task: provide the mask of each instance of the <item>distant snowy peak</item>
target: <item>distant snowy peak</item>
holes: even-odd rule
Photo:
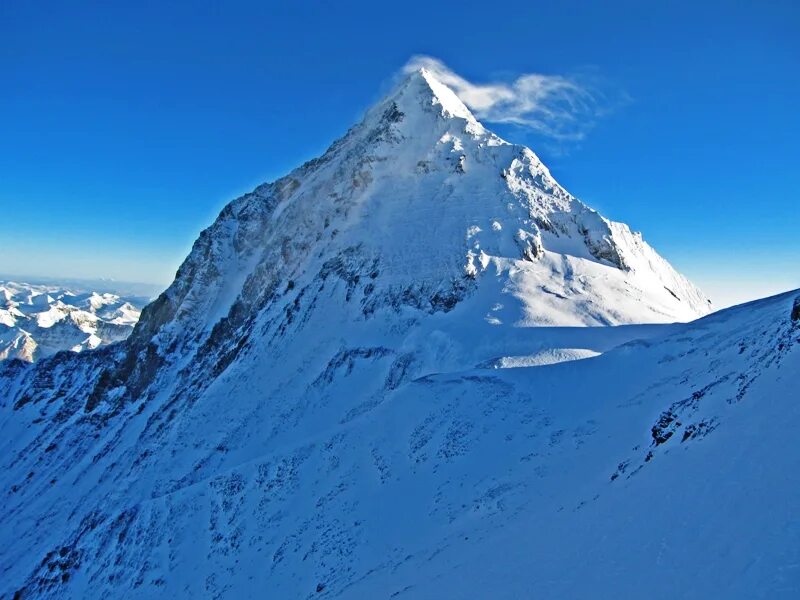
[[[0,281],[0,360],[15,358],[30,362],[62,350],[81,351],[124,339],[130,334],[139,317],[141,306],[140,299],[134,299],[138,306],[114,294],[91,292],[77,292],[51,285],[38,285],[8,281]]]

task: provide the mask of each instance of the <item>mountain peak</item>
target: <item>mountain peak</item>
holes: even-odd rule
[[[134,337],[150,336],[174,317],[182,326],[168,329],[187,339],[197,326],[199,336],[215,328],[233,310],[237,318],[255,319],[259,315],[249,309],[280,300],[259,294],[284,280],[308,287],[316,296],[333,275],[347,282],[345,320],[370,319],[377,313],[416,309],[423,313],[448,312],[458,304],[463,319],[509,326],[600,325],[692,319],[709,311],[707,298],[625,225],[607,220],[564,190],[530,149],[506,142],[482,126],[437,70],[423,67],[407,72],[390,93],[368,111],[363,120],[329,148],[324,155],[232,202],[200,237],[163,300],[165,307],[146,311]]]
[[[559,187],[530,149],[506,143],[483,128],[435,69],[413,71],[324,155],[228,204],[199,237],[169,288],[145,309],[128,339],[82,355],[61,352],[28,368],[12,360],[0,370],[0,419],[22,423],[2,430],[0,527],[8,533],[0,561],[0,596],[102,597],[130,589],[141,595],[248,595],[235,585],[257,586],[275,597],[299,596],[298,577],[329,595],[348,595],[350,587],[380,569],[386,556],[432,556],[435,550],[391,536],[369,538],[380,526],[370,484],[415,500],[413,517],[436,534],[435,548],[445,547],[458,525],[491,515],[483,509],[506,501],[496,476],[514,465],[534,492],[542,488],[534,457],[550,457],[558,440],[573,449],[597,427],[592,412],[574,421],[566,420],[582,402],[612,426],[596,439],[610,440],[637,406],[648,420],[613,452],[602,454],[590,479],[599,482],[652,430],[651,383],[663,383],[665,407],[712,385],[704,371],[688,383],[677,356],[714,365],[704,347],[690,357],[691,341],[650,359],[655,375],[620,415],[605,416],[592,383],[576,371],[545,369],[545,379],[526,384],[497,379],[494,367],[543,365],[602,353],[642,329],[596,326],[688,320],[709,312],[706,298],[628,227],[605,219]],[[497,451],[498,467],[476,458],[471,468],[487,469],[466,480],[451,468],[478,442]],[[640,346],[609,365],[609,381],[639,369]],[[749,339],[726,344],[740,362],[754,357]],[[613,409],[635,390],[626,385],[601,398]],[[81,297],[102,318],[108,305],[102,296]],[[686,425],[690,435],[715,427],[716,419]],[[553,376],[565,379],[563,396],[551,396]],[[552,465],[560,482],[562,465],[582,464],[582,455]],[[129,309],[114,305],[110,326],[124,319]],[[423,481],[427,496],[415,496],[407,486]],[[586,470],[576,474],[576,490],[585,490]],[[573,492],[553,505],[575,506]],[[13,343],[29,350],[31,341],[23,334]],[[665,423],[693,415],[694,404]],[[727,382],[753,381],[750,370]],[[539,408],[564,407],[553,419]],[[462,504],[465,492],[480,510]],[[186,569],[182,556],[199,559]]]
[[[424,90],[426,97],[428,93],[432,94],[431,98],[433,105],[437,105],[441,107],[443,114],[447,114],[451,116],[463,118],[473,123],[478,124],[477,120],[469,109],[453,90],[437,78],[433,72],[423,67],[410,74],[409,79]]]
[[[390,94],[368,113],[368,120],[371,113],[383,114],[389,106],[394,105],[403,115],[406,120],[423,128],[427,128],[423,120],[429,119],[432,114],[440,118],[461,120],[465,124],[462,130],[475,135],[487,134],[486,130],[478,121],[466,105],[453,90],[440,80],[432,70],[421,66],[406,73]]]

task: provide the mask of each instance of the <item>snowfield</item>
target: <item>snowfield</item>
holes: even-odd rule
[[[170,287],[144,310],[130,338],[86,353],[60,353],[31,365],[15,359],[0,364],[0,596],[47,598],[166,597],[241,598],[556,598],[679,597],[796,598],[800,592],[800,453],[794,440],[799,424],[800,290],[712,314],[709,300],[625,225],[607,220],[562,189],[531,150],[507,143],[484,128],[449,89],[423,69],[411,74],[322,156],[230,203],[199,237]]]

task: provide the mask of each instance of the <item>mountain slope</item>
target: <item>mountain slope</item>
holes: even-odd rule
[[[410,553],[418,557],[496,517],[463,512],[473,494],[493,494],[499,503],[532,502],[537,496],[530,472],[566,467],[583,454],[566,453],[563,463],[529,465],[540,441],[587,428],[596,408],[582,403],[563,413],[571,401],[595,392],[605,405],[662,384],[661,354],[640,368],[609,350],[633,339],[657,339],[673,331],[702,332],[705,325],[663,325],[704,315],[710,308],[707,299],[625,226],[605,219],[560,188],[531,150],[504,142],[482,127],[452,92],[423,70],[408,77],[321,157],[229,204],[200,236],[169,289],[146,308],[128,340],[80,355],[61,353],[30,366],[14,360],[0,364],[3,505],[0,592],[59,597],[100,597],[117,592],[213,596],[240,595],[250,590],[276,595],[356,594],[357,586],[390,585]],[[787,339],[780,350],[759,341],[759,352],[736,360],[740,374],[776,368],[769,356],[796,355],[782,299],[743,316],[739,332],[717,327],[715,336],[758,340],[765,322]],[[677,356],[671,374],[688,395],[719,370],[713,353],[730,351],[701,337],[667,344]],[[622,449],[601,446],[587,466],[610,477],[605,465],[643,457],[618,457]],[[639,415],[623,428],[602,431],[631,440],[658,415]],[[492,474],[508,471],[511,497],[489,485]],[[676,400],[665,391],[649,408],[664,411]],[[563,501],[572,500],[574,489],[566,481]],[[708,360],[694,362],[699,342]]]
[[[596,359],[536,369],[507,371],[481,384],[491,392],[477,393],[469,375],[436,377],[428,381],[430,404],[407,397],[403,413],[427,415],[428,431],[421,451],[425,466],[412,471],[414,480],[424,472],[437,492],[415,517],[403,504],[407,492],[401,488],[388,495],[380,511],[409,523],[417,518],[440,522],[439,539],[379,564],[371,574],[345,590],[348,597],[375,597],[392,593],[415,598],[530,597],[795,598],[800,590],[800,530],[795,513],[800,499],[800,454],[793,439],[800,420],[800,321],[788,318],[792,302],[800,306],[799,290],[789,294],[730,309],[678,329],[670,336],[646,342],[634,342]],[[507,423],[509,410],[531,415],[536,424]],[[435,454],[456,457],[435,466]]]
[[[192,402],[244,352],[328,361],[346,346],[383,344],[409,363],[405,377],[464,366],[462,356],[489,338],[496,346],[525,326],[618,324],[688,320],[708,311],[708,300],[624,225],[609,222],[562,190],[530,149],[505,143],[482,127],[450,90],[423,70],[412,74],[321,157],[229,204],[211,227],[202,232],[170,288],[145,310],[126,347],[65,366],[62,379],[59,365],[26,375],[34,379],[22,393],[25,402],[77,387],[91,391],[75,401],[92,410],[103,402],[114,414],[130,402],[148,402],[158,393],[167,404]],[[341,341],[363,330],[366,339]],[[498,330],[486,333],[486,322]]]
[[[169,445],[156,450],[135,418],[77,449],[75,440],[51,434],[35,423],[48,416],[46,407],[5,408],[3,486],[8,490],[3,510],[4,549],[0,566],[6,594],[18,589],[38,597],[101,597],[133,589],[135,594],[221,597],[312,596],[375,597],[580,596],[618,597],[619,593],[657,597],[794,597],[800,587],[795,520],[800,456],[792,440],[800,419],[797,401],[800,367],[800,324],[789,317],[799,291],[660,330],[664,335],[629,343],[595,358],[532,368],[476,370],[426,376],[397,387],[383,398],[364,398],[352,390],[369,389],[379,380],[394,381],[383,350],[372,348],[346,354],[317,374],[308,388],[265,400],[247,373],[259,367],[256,360],[245,361],[198,404],[173,416]]]
[[[168,295],[171,315],[189,314],[208,326],[227,314],[243,284],[249,281],[261,288],[315,274],[343,279],[351,298],[367,316],[383,307],[409,306],[431,312],[447,310],[479,287],[491,287],[490,279],[497,279],[509,302],[497,314],[486,315],[495,308],[476,301],[475,318],[491,318],[515,325],[589,325],[689,320],[709,312],[708,300],[624,225],[609,222],[562,190],[531,150],[506,143],[484,129],[452,93],[423,70],[413,74],[324,155],[274,183],[262,186],[226,207],[215,224],[200,237]],[[259,302],[244,285],[242,303]],[[502,294],[492,290],[493,301]]]

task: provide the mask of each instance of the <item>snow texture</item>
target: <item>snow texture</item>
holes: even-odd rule
[[[246,598],[499,597],[798,597],[800,454],[793,441],[800,419],[797,400],[800,326],[791,316],[797,291],[711,315],[708,300],[627,226],[609,221],[564,191],[530,149],[506,143],[485,129],[448,88],[423,70],[411,74],[324,155],[230,203],[200,236],[170,287],[145,309],[127,340],[84,353],[60,353],[31,365],[14,359],[0,362],[0,595],[45,598],[168,597]]]

